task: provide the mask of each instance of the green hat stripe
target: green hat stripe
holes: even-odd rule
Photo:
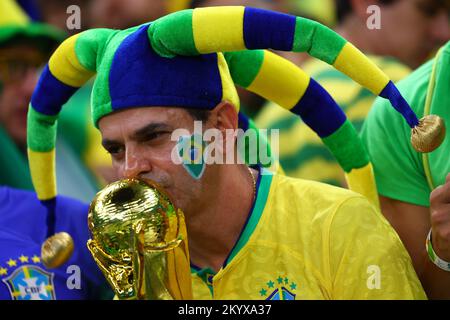
[[[317,22],[300,17],[296,17],[296,22],[294,39],[293,50],[295,52],[307,52],[313,56],[332,65],[343,48],[347,41],[329,28]]]
[[[194,41],[193,24],[193,9],[189,9],[187,10],[179,11],[159,19],[153,22],[159,26],[156,29],[161,37],[157,37],[160,39],[164,39],[164,43],[158,43],[153,34],[155,32],[155,28],[148,28],[148,36],[153,48],[160,56],[168,58],[174,57],[173,48],[177,48],[176,50],[177,54],[191,56],[199,54]],[[178,26],[175,29],[171,27],[174,24]],[[170,44],[168,49],[165,44]]]
[[[244,51],[230,52],[224,53],[225,58],[229,67],[230,73],[234,83],[246,88],[251,84],[258,74],[263,63],[264,59],[264,50],[250,50],[248,51]],[[239,59],[235,59],[236,56]]]
[[[55,148],[56,135],[57,123],[57,115],[53,116],[45,115],[35,110],[30,103],[27,118],[28,126],[27,131],[34,133],[27,135],[27,141],[28,147],[32,150],[36,152],[46,152],[50,151]]]
[[[362,168],[369,163],[369,157],[367,152],[353,125],[347,119],[339,129],[329,136],[322,139],[324,143],[330,150],[336,158],[336,159],[343,169],[347,173],[354,169]]]
[[[108,37],[109,37],[119,31],[112,30],[108,29],[93,29],[82,32],[77,39],[75,45],[75,52],[79,62],[84,68],[93,72],[96,72],[97,66],[101,60],[102,54],[106,45]]]
[[[93,120],[96,127],[98,126],[97,121],[103,116],[112,112],[112,109],[109,86],[109,75],[111,67],[116,51],[125,38],[140,27],[136,27],[117,33],[108,44],[108,50],[104,51],[102,56],[100,54],[102,63],[97,67],[97,78],[94,84],[93,92],[97,92],[92,97],[92,105],[96,107],[92,111]]]

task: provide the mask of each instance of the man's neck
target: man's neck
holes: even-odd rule
[[[251,178],[249,170],[243,165],[226,165],[220,167],[217,175],[215,175],[213,182],[209,184],[212,188],[209,199],[205,199],[207,204],[204,208],[200,208],[193,214],[189,214],[187,221],[187,225],[190,255],[192,264],[202,268],[209,267],[216,271],[220,269],[236,243],[241,233],[253,204],[254,199],[253,182]],[[253,169],[253,175],[256,182],[257,172]]]

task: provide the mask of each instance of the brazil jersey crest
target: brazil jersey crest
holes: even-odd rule
[[[296,295],[295,293],[297,286],[294,282],[290,282],[288,278],[279,277],[273,281],[271,280],[266,283],[266,286],[259,291],[260,295],[266,299],[264,300],[295,300]]]
[[[37,266],[26,264],[27,265],[22,265],[13,271],[9,276],[2,279],[2,280],[7,286],[13,300],[56,300],[53,280],[54,274],[46,271]]]

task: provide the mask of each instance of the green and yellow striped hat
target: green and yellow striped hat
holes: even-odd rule
[[[63,104],[85,83],[96,74],[92,98],[92,111],[94,123],[98,124],[100,118],[118,110],[142,106],[165,106],[206,109],[212,109],[222,101],[230,101],[239,111],[239,102],[234,83],[273,101],[300,116],[322,139],[331,150],[348,175],[350,187],[364,194],[377,205],[377,198],[369,158],[354,129],[342,111],[326,91],[315,81],[293,64],[264,49],[305,52],[332,65],[374,93],[390,100],[395,109],[399,111],[412,128],[419,126],[419,120],[389,78],[361,52],[343,38],[330,29],[312,20],[266,10],[242,7],[214,7],[179,11],[161,18],[153,22],[125,30],[95,29],[85,31],[68,39],[55,51],[41,77],[33,95],[28,114],[28,148],[31,174],[39,199],[50,200],[55,198],[56,192],[54,159],[55,151],[56,120]]]

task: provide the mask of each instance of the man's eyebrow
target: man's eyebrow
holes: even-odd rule
[[[151,135],[156,131],[160,131],[162,130],[167,131],[172,130],[170,126],[164,123],[150,123],[141,128],[137,130],[132,134],[131,138],[135,140],[139,140],[144,139]]]

